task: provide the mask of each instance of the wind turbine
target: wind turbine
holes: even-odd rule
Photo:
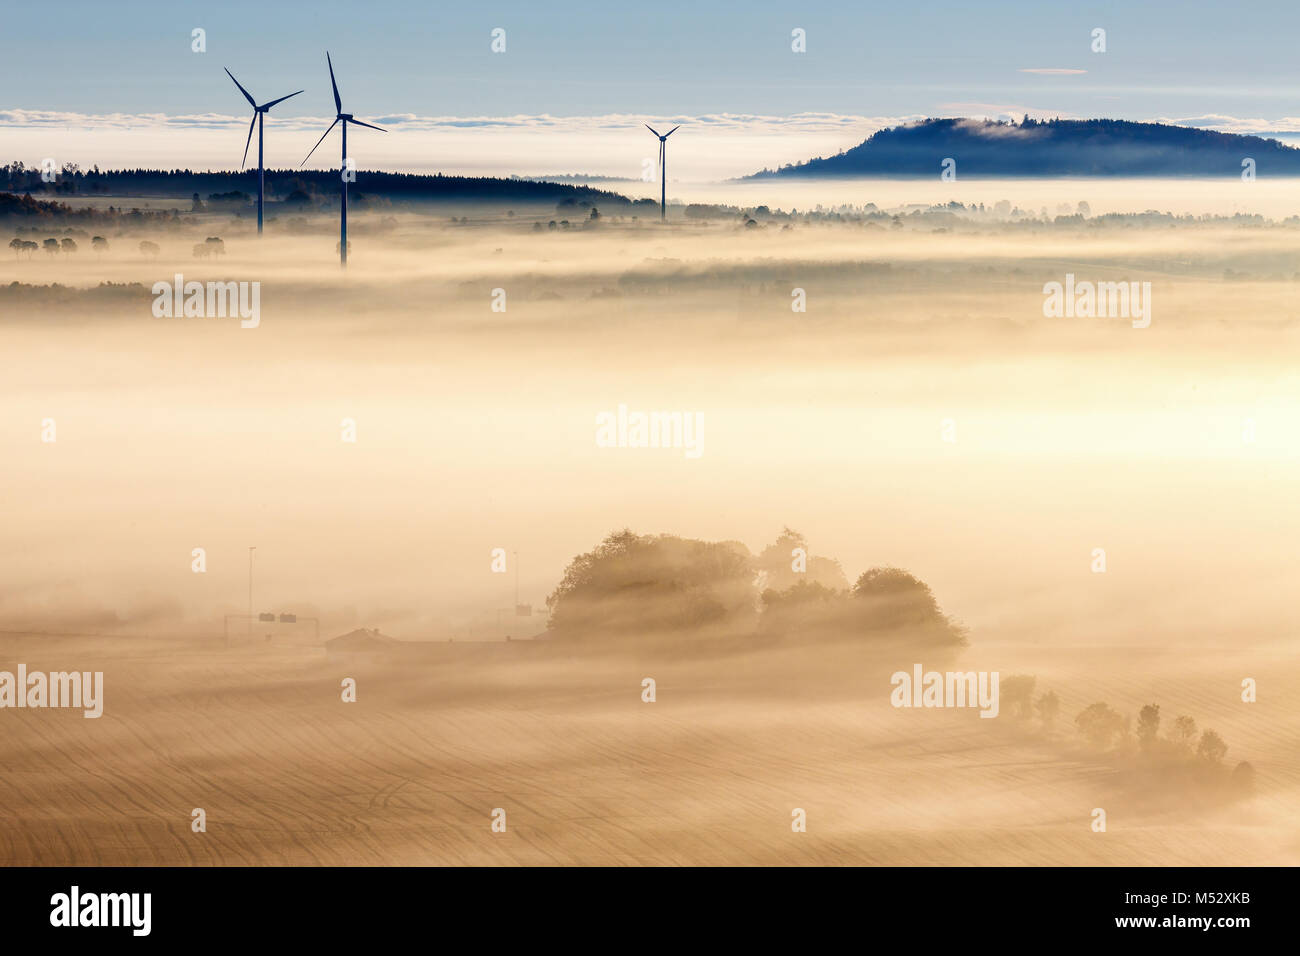
[[[659,138],[659,164],[661,171],[661,221],[666,220],[666,168],[665,164],[666,148],[666,139],[681,126],[676,126],[666,134],[660,134],[646,123],[647,129]]]
[[[258,235],[262,235],[263,229],[264,182],[263,153],[263,123],[264,117],[271,107],[303,91],[301,90],[259,106],[248,92],[233,76],[227,68],[227,73],[255,111],[250,126],[244,157],[241,163],[241,169],[246,161],[254,124],[258,129],[259,143],[258,166],[258,186],[257,209]]]
[[[335,126],[342,122],[342,137],[341,162],[342,192],[340,238],[340,254],[341,266],[347,266],[347,180],[346,176],[347,154],[347,129],[349,123],[377,130],[383,132],[387,131],[376,126],[357,120],[350,114],[342,113],[341,100],[332,69],[332,62],[327,51],[327,57],[337,114],[335,120],[303,161],[302,166]]]

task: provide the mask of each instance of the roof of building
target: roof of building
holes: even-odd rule
[[[365,649],[379,647],[388,647],[398,643],[394,638],[382,634],[376,629],[359,628],[343,635],[330,639],[325,642],[326,647],[335,650]]]

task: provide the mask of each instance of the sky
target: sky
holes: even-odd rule
[[[635,177],[655,145],[639,123],[680,122],[714,135],[709,150],[679,149],[670,162],[679,175],[710,180],[854,146],[878,127],[924,116],[1063,116],[1163,120],[1232,131],[1282,133],[1300,130],[1300,80],[1293,71],[1293,37],[1300,33],[1300,4],[1277,2],[1229,6],[1207,3],[930,2],[923,4],[769,2],[539,3],[456,4],[423,2],[201,3],[135,0],[131,3],[15,4],[6,9],[0,50],[0,154],[34,163],[54,151],[79,163],[237,167],[248,123],[247,106],[221,69],[228,67],[261,102],[304,88],[271,115],[286,137],[277,141],[268,125],[269,165],[296,165],[334,114],[324,51],[333,55],[346,111],[391,130],[356,144],[358,164],[418,170],[537,173],[584,172]],[[806,31],[806,53],[792,51],[793,30]],[[505,52],[492,52],[492,30],[505,30]],[[1106,30],[1106,51],[1092,52],[1095,28]],[[192,51],[194,29],[204,30],[205,52]],[[338,161],[326,152],[312,158],[313,165]]]

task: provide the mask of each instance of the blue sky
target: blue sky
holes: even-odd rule
[[[334,2],[65,2],[8,4],[0,44],[0,109],[175,114],[233,110],[221,67],[228,66],[259,96],[271,97],[305,86],[308,93],[285,107],[286,115],[324,115],[330,104],[323,50],[334,53],[346,102],[360,115],[555,115],[839,112],[858,115],[951,114],[961,103],[1135,118],[1214,114],[1271,119],[1300,114],[1294,47],[1300,32],[1300,4],[1002,2],[962,3],[643,2],[498,3]],[[790,52],[790,30],[798,26],[808,31],[808,53]],[[207,53],[190,53],[189,33],[196,26],[207,30]],[[489,52],[489,30],[507,29],[507,53]],[[1090,30],[1107,29],[1108,53],[1090,52]],[[1030,68],[1084,69],[1084,74],[1053,76],[1018,72]]]
[[[1293,49],[1300,32],[1300,3],[1065,3],[1042,1],[884,3],[720,2],[419,3],[402,0],[289,2],[64,1],[57,4],[9,4],[0,36],[0,159],[226,168],[239,163],[248,120],[245,103],[221,70],[227,66],[261,102],[304,87],[305,93],[277,107],[268,126],[268,165],[296,166],[334,113],[323,51],[332,51],[346,110],[393,133],[357,135],[359,161],[391,168],[527,175],[572,171],[636,177],[647,152],[641,121],[681,122],[710,133],[708,149],[680,146],[674,174],[703,182],[850,148],[880,127],[924,116],[1102,116],[1282,135],[1300,129],[1300,81]],[[506,29],[506,53],[490,51],[491,30]],[[791,52],[791,30],[806,30],[807,53]],[[191,52],[191,30],[205,29],[207,52]],[[1092,53],[1092,30],[1106,29],[1107,52]],[[323,150],[310,165],[338,162]]]

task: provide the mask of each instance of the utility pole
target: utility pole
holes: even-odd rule
[[[248,602],[248,622],[247,626],[248,634],[251,634],[251,628],[253,601],[253,553],[255,550],[255,545],[248,548],[249,554]]]

